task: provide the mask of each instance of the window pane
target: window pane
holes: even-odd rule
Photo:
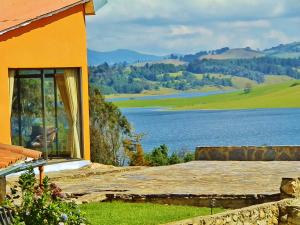
[[[41,74],[41,70],[18,70],[18,74],[21,75],[26,75],[24,76],[29,75],[40,75]]]

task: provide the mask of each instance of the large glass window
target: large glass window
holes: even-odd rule
[[[79,80],[78,70],[72,70],[76,72],[76,86],[72,93],[67,93],[65,90],[68,84],[63,77],[69,75],[63,70],[49,69],[43,70],[15,70],[12,104],[11,124],[12,132],[12,144],[19,145],[44,152],[45,158],[60,157],[70,157],[79,158],[82,153],[74,154],[74,138],[79,146],[79,152],[81,149],[81,112]],[[71,104],[68,98],[72,94],[77,94],[76,98],[71,97]],[[58,86],[57,81],[63,81]],[[74,82],[69,85],[74,86]]]

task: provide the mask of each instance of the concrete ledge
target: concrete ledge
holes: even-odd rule
[[[106,199],[103,201],[121,201],[128,202],[143,203],[147,202],[152,203],[174,205],[185,205],[201,207],[210,207],[212,203],[212,200],[214,200],[214,204],[216,208],[236,209],[258,204],[266,203],[268,202],[279,201],[281,196],[280,193],[276,194],[263,194],[255,195],[257,194],[249,195],[206,195],[184,194],[148,194],[144,195],[132,194],[106,194]]]
[[[300,161],[300,146],[221,146],[219,147],[197,147],[195,153],[195,160],[207,160],[230,161]]]

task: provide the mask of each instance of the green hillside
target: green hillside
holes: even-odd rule
[[[238,48],[234,49],[230,49],[227,51],[221,54],[212,54],[201,56],[200,59],[216,59],[220,60],[231,59],[249,59],[257,57],[261,57],[265,56],[265,54],[259,51],[253,50],[249,48]]]
[[[273,47],[269,49],[264,50],[264,53],[268,55],[269,56],[281,58],[299,58],[300,56],[300,42],[292,42],[294,43],[285,44],[281,44],[275,47]]]
[[[253,88],[250,93],[246,94],[242,91],[238,91],[229,93],[202,97],[170,99],[148,100],[132,100],[117,102],[114,103],[120,107],[163,107],[176,110],[197,109],[244,109],[267,108],[296,108],[300,107],[300,81],[297,82],[293,81],[272,85],[266,85]]]

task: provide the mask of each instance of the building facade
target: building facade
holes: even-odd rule
[[[0,3],[0,143],[18,145],[42,151],[45,158],[52,157],[57,157],[90,159],[89,116],[87,47],[85,16],[95,14],[93,0],[45,0],[41,1],[29,0],[11,0]]]

